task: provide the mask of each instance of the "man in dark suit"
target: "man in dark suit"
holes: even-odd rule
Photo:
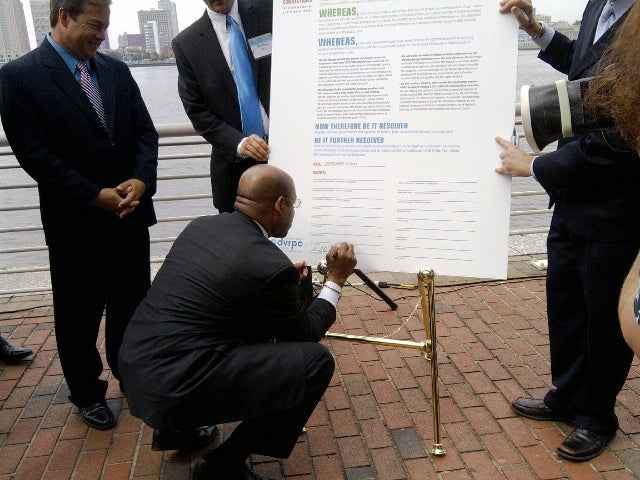
[[[535,158],[501,138],[496,139],[506,150],[500,154],[502,165],[495,171],[519,176],[534,176],[547,192],[555,206],[547,242],[548,263],[547,284],[547,300],[553,388],[541,399],[517,398],[511,406],[518,415],[538,420],[558,420],[577,426],[556,450],[560,456],[573,461],[586,461],[598,456],[617,432],[619,422],[614,411],[616,397],[626,380],[632,360],[632,353],[623,339],[617,315],[618,298],[623,281],[640,247],[640,190],[636,181],[640,176],[640,162],[637,151],[612,145],[608,136],[601,131],[594,131],[560,142],[557,151]],[[624,20],[635,0],[618,0],[613,3],[589,2],[585,10],[578,39],[573,41],[535,20],[531,3],[526,0],[501,0],[501,12],[512,12],[517,18],[522,29],[528,32],[541,47],[540,57],[573,80],[597,75],[599,58],[614,38],[616,29]]]
[[[196,465],[192,479],[250,480],[261,478],[246,468],[245,461],[251,453],[283,458],[289,457],[298,437],[332,377],[334,362],[328,350],[318,343],[335,320],[339,292],[356,265],[353,246],[345,243],[331,248],[326,256],[328,267],[327,282],[318,296],[309,303],[302,300],[301,295],[307,272],[304,261],[294,265],[268,237],[284,237],[291,226],[298,201],[292,178],[274,166],[258,165],[247,170],[240,179],[234,212],[202,217],[191,222],[176,240],[147,295],[136,311],[127,329],[120,354],[120,362],[131,412],[155,428],[180,430],[198,425],[243,421],[225,442],[208,454]]]
[[[178,84],[179,94],[186,112],[196,131],[212,145],[211,162],[211,180],[214,205],[219,212],[232,212],[239,178],[246,169],[255,164],[268,161],[269,149],[266,139],[268,132],[268,117],[270,98],[272,12],[272,0],[204,0],[208,7],[203,16],[177,36],[172,43],[179,74]],[[249,80],[253,95],[257,94],[260,103],[258,115],[262,121],[262,129],[258,132],[248,127],[241,111],[241,101],[236,84],[241,70],[230,49],[230,27],[227,17],[232,18],[244,31],[244,38],[248,44],[252,71],[242,75],[254,77]]]
[[[54,307],[56,341],[61,365],[70,393],[70,399],[80,410],[84,421],[93,428],[110,429],[117,423],[105,399],[107,381],[101,379],[103,364],[96,344],[102,315],[106,307],[105,341],[107,361],[115,378],[120,379],[117,356],[123,334],[131,315],[146,292],[150,283],[149,226],[156,222],[152,199],[156,186],[158,137],[137,86],[125,64],[96,52],[105,37],[110,15],[110,0],[51,0],[51,31],[37,49],[6,65],[0,71],[0,112],[4,129],[17,160],[38,185],[42,221],[49,254]]]

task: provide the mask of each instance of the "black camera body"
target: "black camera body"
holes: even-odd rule
[[[584,105],[584,99],[591,77],[574,81],[560,80],[552,84],[537,86],[524,85],[521,89],[520,96],[520,107],[525,138],[532,149],[537,153],[553,142],[562,138],[568,138],[592,130],[602,130],[606,139],[614,144],[621,144],[620,135],[614,130],[612,120],[605,114],[589,108]]]

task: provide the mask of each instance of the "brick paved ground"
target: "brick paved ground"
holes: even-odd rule
[[[255,471],[278,480],[511,479],[631,479],[640,477],[640,362],[636,359],[616,408],[622,426],[604,454],[590,462],[578,464],[560,460],[554,450],[571,428],[559,423],[530,421],[514,416],[509,407],[510,400],[519,395],[541,396],[551,384],[545,308],[544,278],[528,264],[529,257],[512,258],[507,282],[487,282],[447,277],[437,278],[436,299],[442,428],[446,456],[432,457],[433,433],[430,366],[417,350],[331,340],[327,343],[336,357],[338,369],[325,396],[312,416],[291,457],[283,462],[263,457],[252,457]],[[120,418],[117,427],[109,432],[88,429],[67,399],[67,391],[56,354],[51,301],[48,295],[0,297],[0,332],[15,344],[28,346],[37,352],[32,360],[19,365],[0,365],[0,480],[125,479],[148,480],[186,480],[196,454],[151,451],[151,430],[131,415],[115,381],[110,383],[107,401]],[[418,290],[386,289],[400,307],[394,311],[363,287],[347,289],[339,304],[339,318],[332,331],[382,336],[423,341],[425,336],[420,317],[411,314],[419,301]],[[371,278],[398,283],[415,283],[414,275],[377,273]],[[232,430],[233,425],[220,426],[223,439]]]

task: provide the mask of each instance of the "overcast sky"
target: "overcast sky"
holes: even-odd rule
[[[112,0],[111,13],[111,24],[109,28],[109,36],[112,47],[117,45],[117,37],[125,32],[130,33],[140,33],[137,18],[137,11],[146,9],[157,8],[157,0]],[[587,0],[532,0],[538,13],[551,15],[553,21],[564,20],[570,23],[580,19]],[[201,16],[205,8],[204,0],[174,0],[177,7],[178,20],[180,31],[190,24]],[[30,19],[30,9],[25,7],[29,0],[22,0],[27,18],[27,23],[32,31],[32,25]],[[30,30],[31,40],[35,46],[33,34]],[[482,0],[486,1],[494,1],[497,9],[498,0]]]

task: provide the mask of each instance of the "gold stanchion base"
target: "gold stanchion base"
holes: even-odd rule
[[[434,446],[431,452],[433,455],[438,456],[444,456],[446,453],[446,451],[442,444],[434,444]]]

